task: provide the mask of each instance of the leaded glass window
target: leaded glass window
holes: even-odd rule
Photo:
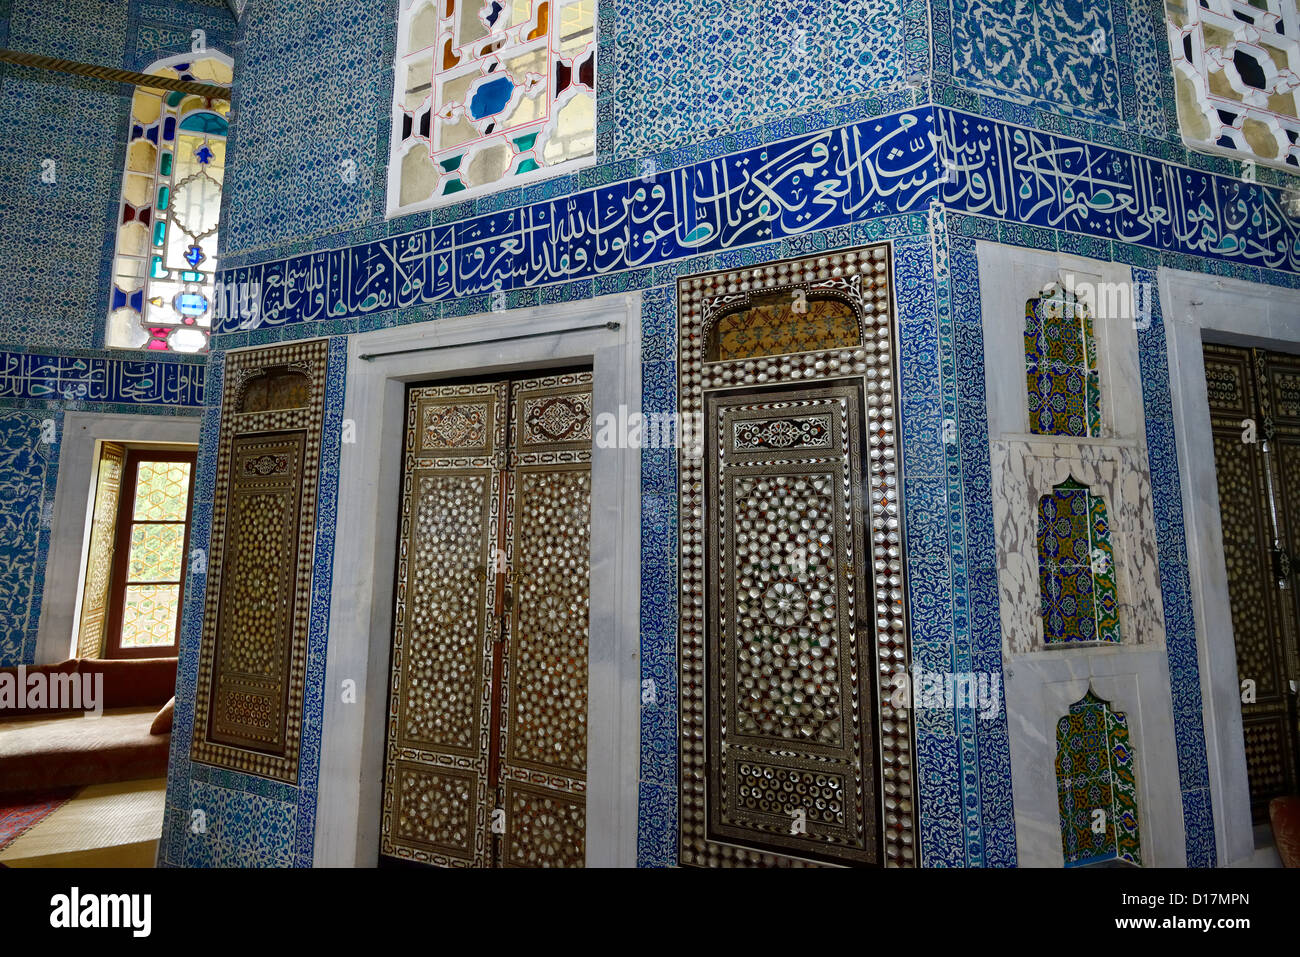
[[[105,340],[108,347],[141,348],[157,351],[196,352],[205,350],[213,312],[220,204],[224,178],[229,102],[183,93],[136,88],[132,102]],[[145,72],[161,76],[227,85],[233,78],[229,59],[211,52],[193,59],[172,57],[155,64]]]
[[[1027,302],[1024,337],[1030,428],[1033,433],[1081,437],[1096,436],[1101,433],[1101,406],[1096,347],[1092,317],[1086,306],[1071,290],[1057,290]]]
[[[1107,510],[1104,500],[1073,479],[1068,479],[1039,500],[1037,533],[1041,606],[1045,642],[1049,644],[1102,641],[1118,643],[1120,639],[1117,592]]]
[[[1057,725],[1056,775],[1064,861],[1066,868],[1117,860],[1141,866],[1141,854],[1134,763],[1126,715],[1115,711],[1090,689],[1082,699],[1072,705]]]
[[[1170,46],[1173,61],[1179,124],[1184,140],[1193,147],[1213,152],[1228,153],[1293,170],[1300,166],[1300,18],[1295,0],[1182,0],[1166,4]]]
[[[596,0],[401,0],[389,178],[389,211],[395,213],[457,200],[591,161],[595,154]]]

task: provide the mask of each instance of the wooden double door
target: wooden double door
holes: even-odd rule
[[[1243,723],[1252,809],[1256,822],[1267,820],[1267,803],[1277,795],[1300,793],[1300,724],[1297,719],[1297,684],[1300,680],[1300,659],[1297,655],[1300,577],[1296,556],[1300,556],[1300,356],[1243,348],[1206,345],[1204,351],[1215,451],[1222,530],[1239,679],[1241,683]]]
[[[591,372],[408,389],[380,854],[387,858],[444,866],[584,866],[585,846],[592,419]]]

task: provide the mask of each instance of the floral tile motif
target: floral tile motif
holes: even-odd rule
[[[45,412],[0,409],[0,667],[33,663],[41,597],[40,572],[48,542],[62,415]]]

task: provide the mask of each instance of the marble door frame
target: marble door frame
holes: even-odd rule
[[[338,505],[338,523],[325,680],[326,689],[314,863],[318,866],[375,866],[378,857],[395,555],[407,383],[482,376],[591,363],[594,375],[594,407],[597,413],[641,408],[640,294],[627,295],[442,320],[350,336]],[[587,866],[635,866],[639,761],[640,451],[595,447],[592,459],[591,623],[589,648]],[[362,359],[363,355],[437,346],[455,347]],[[345,681],[355,682],[355,703],[344,702]],[[620,324],[616,330],[598,327],[608,321]]]
[[[183,415],[129,414],[68,411],[64,417],[50,544],[45,572],[35,663],[55,663],[75,656],[80,622],[81,602],[89,539],[89,522],[93,511],[100,442],[107,441],[138,445],[198,445],[201,419],[197,414]]]
[[[1193,605],[1195,617],[1206,728],[1206,747],[1220,865],[1249,864],[1254,847],[1237,669],[1221,530],[1215,458],[1202,346],[1204,342],[1257,347],[1292,353],[1300,352],[1300,291],[1204,274],[1161,268],[1159,282],[1169,354],[1170,379]]]

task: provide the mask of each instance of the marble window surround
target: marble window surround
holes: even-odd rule
[[[986,365],[990,458],[1003,637],[1003,657],[1018,862],[1022,866],[1063,867],[1055,768],[1055,724],[1091,686],[1117,710],[1128,714],[1135,761],[1144,862],[1149,866],[1183,866],[1186,857],[1179,775],[1149,470],[1145,448],[1145,420],[1139,371],[1137,331],[1132,314],[1112,317],[1093,308],[1104,434],[1097,438],[1030,435],[1023,338],[1025,302],[1049,285],[1129,290],[1133,275],[1127,266],[1069,255],[977,242]],[[1115,560],[1122,643],[1045,647],[1039,602],[1036,536],[1038,499],[1070,475],[1107,500]]]
[[[35,664],[59,662],[75,655],[84,574],[89,542],[89,521],[93,511],[99,447],[102,441],[117,441],[137,445],[197,444],[201,420],[197,415],[184,417],[68,412],[64,415],[50,546],[43,577],[44,587],[35,658]]]
[[[1045,644],[1043,619],[1039,609],[1039,561],[1037,539],[1039,500],[1070,477],[1088,486],[1090,493],[1102,497],[1107,509],[1119,607],[1121,645],[1165,644],[1153,506],[1145,453],[1134,443],[1116,444],[1042,437],[1037,441],[990,439],[995,521],[999,543],[999,584],[1004,633],[1003,650],[1008,658],[1058,646]]]
[[[1300,291],[1266,287],[1239,280],[1161,268],[1158,280],[1168,347],[1174,424],[1181,482],[1181,494],[1206,726],[1206,744],[1217,841],[1221,862],[1228,866],[1249,864],[1254,848],[1235,652],[1220,521],[1216,469],[1202,347],[1204,342],[1254,346],[1287,352],[1300,352]]]
[[[350,423],[356,440],[341,447],[337,541],[350,544],[336,553],[330,614],[314,866],[374,866],[378,856],[392,617],[391,583],[394,571],[406,383],[592,363],[596,412],[640,409],[640,294],[467,317],[350,336],[344,414],[345,433]],[[640,730],[640,450],[598,447],[593,450],[591,625],[589,653],[587,840],[587,866],[636,866]],[[362,355],[433,346],[455,344],[454,348],[362,359]],[[345,679],[355,680],[358,704],[344,704],[340,690]],[[569,332],[565,330],[616,320],[621,328]],[[555,333],[515,342],[496,342],[504,336]]]
[[[1018,657],[1005,665],[1006,695],[1011,742],[1018,867],[1064,867],[1055,766],[1057,721],[1090,689],[1127,717],[1133,751],[1143,863],[1149,867],[1184,867],[1187,860],[1172,712],[1166,691],[1164,701],[1149,692],[1153,682],[1168,684],[1168,664],[1163,647],[1150,645],[1134,647],[1112,646],[1080,655],[1067,648]]]

